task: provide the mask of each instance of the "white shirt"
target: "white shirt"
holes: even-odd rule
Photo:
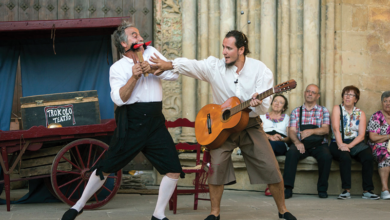
[[[178,73],[201,80],[209,82],[211,85],[213,93],[213,100],[215,104],[221,105],[228,99],[233,96],[238,97],[242,102],[251,99],[254,93],[261,93],[273,87],[273,73],[267,68],[265,64],[258,60],[247,57],[245,59],[245,63],[241,71],[237,74],[237,66],[226,67],[224,59],[219,59],[210,55],[207,59],[199,61],[195,60],[190,60],[186,58],[178,58],[173,61],[174,73]],[[271,96],[264,99],[262,104],[256,107],[251,107],[250,117],[256,117],[266,113],[270,105]],[[234,83],[237,79],[238,83]]]
[[[173,81],[177,79],[179,75],[172,72],[174,71],[166,71],[159,76],[156,76],[150,73],[147,78],[143,75],[138,80],[129,99],[124,102],[120,97],[119,91],[128,81],[132,76],[132,68],[134,64],[132,59],[124,56],[122,58],[113,64],[110,68],[110,73],[111,99],[117,106],[121,106],[127,104],[132,104],[138,102],[158,102],[162,101],[162,85],[160,79],[171,81]],[[163,60],[168,61],[165,57],[152,46],[148,46],[143,55],[144,60],[149,62],[149,58],[155,53]]]
[[[286,114],[285,113],[284,120],[280,122],[274,122],[268,119],[267,118],[265,114],[264,115],[260,115],[260,117],[263,123],[263,130],[266,132],[270,132],[274,130],[277,132],[286,136],[288,136],[287,132],[287,128],[289,125],[289,121],[290,117]]]

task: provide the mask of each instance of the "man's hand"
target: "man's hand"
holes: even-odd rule
[[[133,65],[132,70],[133,77],[137,80],[140,78],[143,73],[143,71],[140,63],[136,63],[138,64]]]
[[[153,64],[149,65],[156,71],[153,74],[157,76],[161,75],[164,71],[173,69],[172,62],[168,62],[163,60],[155,53],[154,52],[154,57],[152,56],[149,60],[155,64]]]
[[[301,140],[302,140],[312,135],[313,135],[314,132],[313,129],[307,129],[303,131],[300,131],[301,136]]]
[[[145,61],[141,63],[140,62],[142,70],[144,74],[146,73],[150,73],[151,72],[151,68],[149,63],[146,61]]]
[[[261,102],[258,98],[257,100],[258,93],[256,93],[252,96],[252,100],[250,101],[250,105],[251,107],[255,107],[262,104],[262,100]]]
[[[305,152],[305,148],[303,143],[297,143],[299,144],[295,144],[295,145],[301,154],[304,154]]]

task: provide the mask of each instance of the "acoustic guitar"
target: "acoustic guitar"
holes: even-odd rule
[[[232,133],[239,132],[245,129],[249,120],[249,108],[251,99],[241,103],[240,99],[234,96],[230,98],[221,105],[213,104],[209,104],[203,107],[198,113],[195,122],[195,132],[197,140],[200,145],[206,146],[210,149],[214,149],[220,147]],[[290,80],[280,84],[258,95],[257,99],[261,100],[273,94],[278,93],[286,92],[295,88],[297,84],[295,80]]]

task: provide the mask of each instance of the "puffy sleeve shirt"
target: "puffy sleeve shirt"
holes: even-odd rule
[[[288,136],[287,129],[288,126],[289,128],[289,116],[285,114],[282,114],[280,119],[278,120],[274,120],[269,118],[269,116],[268,112],[264,115],[260,115],[260,117],[263,123],[263,130],[266,132],[270,132],[274,130],[277,132],[286,136]]]
[[[119,91],[128,81],[132,76],[132,68],[134,64],[132,59],[125,56],[112,65],[110,69],[110,77],[109,77],[111,89],[111,93],[110,93],[112,101],[118,106],[136,103],[137,102],[162,102],[162,88],[161,79],[164,80],[173,81],[177,79],[179,75],[174,73],[171,71],[166,71],[159,76],[156,76],[150,73],[147,78],[143,75],[138,80],[130,97],[128,100],[123,101],[120,96]],[[167,59],[158,51],[152,46],[148,46],[143,55],[144,61],[149,62],[150,57],[155,53],[163,60],[167,61]]]
[[[226,66],[224,59],[221,59],[211,56],[204,60],[192,60],[185,58],[178,58],[173,61],[173,73],[181,74],[204,81],[209,82],[212,88],[213,100],[215,104],[223,104],[228,99],[233,96],[238,97],[242,102],[251,99],[254,93],[258,93],[259,94],[273,87],[273,73],[261,61],[246,57],[244,66],[238,75],[236,66]],[[269,97],[264,99],[262,104],[256,107],[250,107],[251,111],[249,115],[251,117],[256,117],[266,113],[270,105],[271,97]]]

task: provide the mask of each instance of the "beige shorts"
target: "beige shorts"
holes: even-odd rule
[[[240,147],[247,169],[251,185],[252,184],[270,184],[282,182],[282,178],[278,163],[274,155],[274,153],[265,133],[260,125],[261,121],[259,117],[255,118],[250,118],[247,127],[242,131],[231,135],[221,147],[210,151],[211,159],[211,174],[208,179],[208,183],[214,185],[234,184],[236,181],[231,155],[233,151],[236,147]]]

